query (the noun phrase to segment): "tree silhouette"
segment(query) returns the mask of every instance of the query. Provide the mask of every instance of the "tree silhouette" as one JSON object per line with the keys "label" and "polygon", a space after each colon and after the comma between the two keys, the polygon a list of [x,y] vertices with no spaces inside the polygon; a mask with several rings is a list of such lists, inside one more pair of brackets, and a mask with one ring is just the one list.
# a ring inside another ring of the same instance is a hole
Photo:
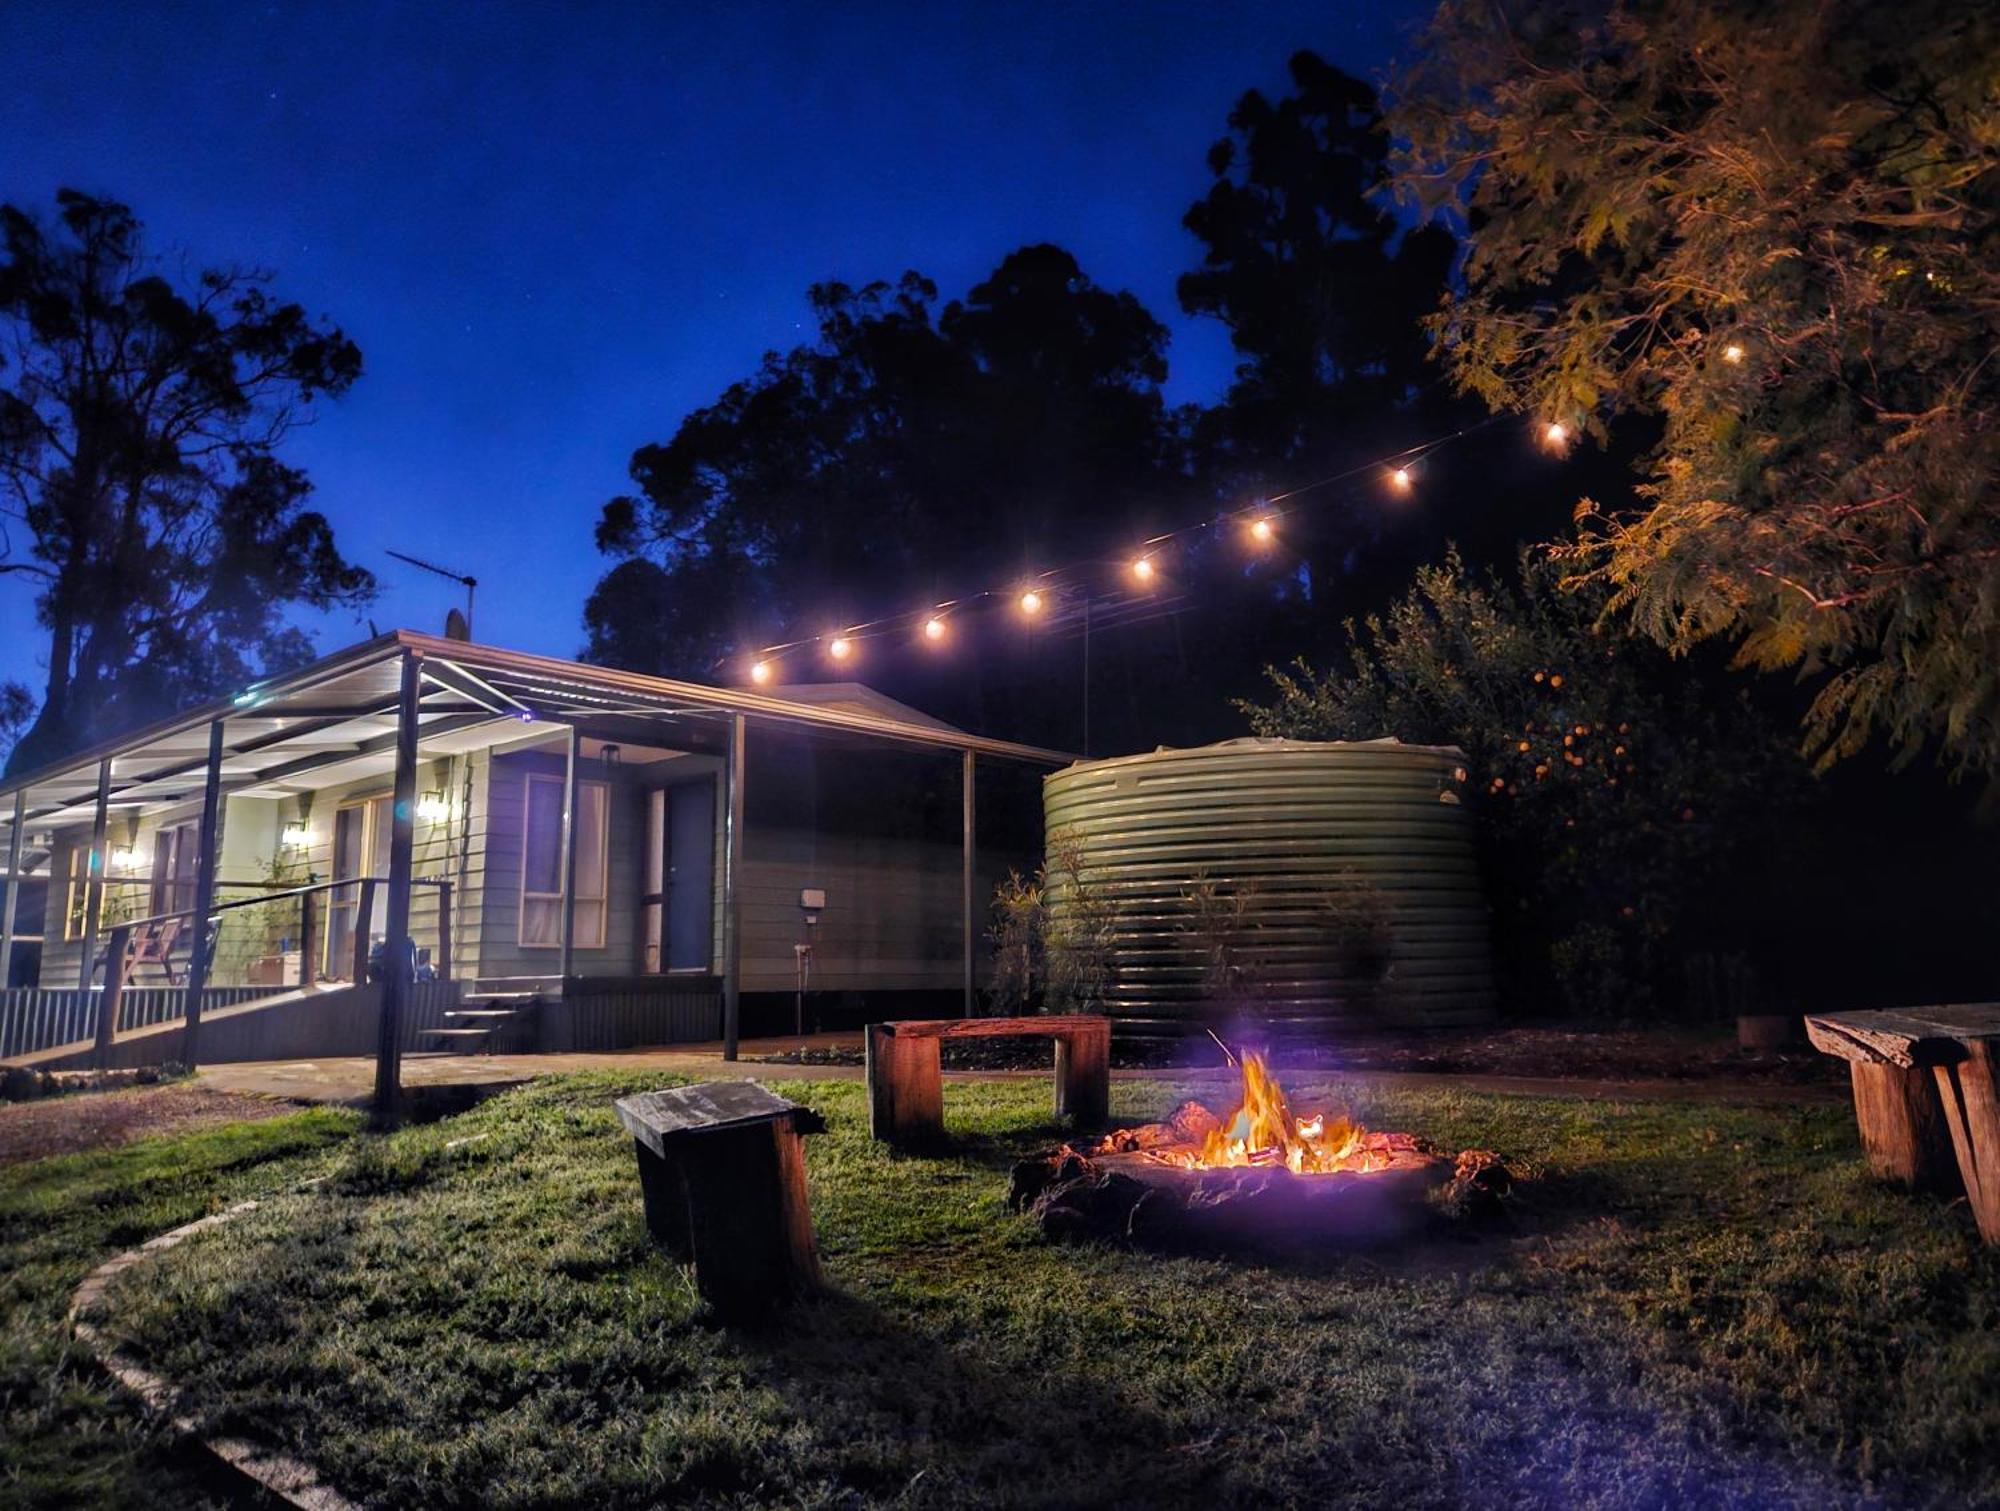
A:
{"label": "tree silhouette", "polygon": [[39,713],[13,750],[8,768],[21,770],[277,667],[310,658],[309,641],[281,617],[285,606],[355,604],[372,592],[372,577],[342,559],[325,518],[307,508],[308,478],[276,457],[275,447],[316,396],[343,393],[360,373],[360,352],[347,338],[268,294],[264,275],[232,269],[208,269],[178,289],[144,253],[140,224],[125,205],[64,189],[53,229],[10,204],[0,210],[0,519],[17,528],[0,541],[0,571],[38,581],[37,617],[48,633],[48,672]]}

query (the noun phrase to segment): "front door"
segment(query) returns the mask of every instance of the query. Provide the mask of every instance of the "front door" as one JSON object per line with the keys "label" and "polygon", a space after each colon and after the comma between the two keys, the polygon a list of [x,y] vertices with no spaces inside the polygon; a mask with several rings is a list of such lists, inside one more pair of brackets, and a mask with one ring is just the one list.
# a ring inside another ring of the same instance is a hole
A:
{"label": "front door", "polygon": [[[331,847],[332,879],[336,881],[386,876],[391,835],[390,797],[385,795],[341,806],[336,812]],[[343,980],[351,978],[356,931],[365,930],[371,942],[386,915],[386,887],[377,886],[369,919],[359,917],[361,887],[334,887],[329,895],[325,958],[321,972],[324,979]]]}
{"label": "front door", "polygon": [[714,782],[710,779],[676,784],[649,794],[645,889],[643,899],[645,952],[644,967],[648,973],[709,970],[712,965],[713,914]]}

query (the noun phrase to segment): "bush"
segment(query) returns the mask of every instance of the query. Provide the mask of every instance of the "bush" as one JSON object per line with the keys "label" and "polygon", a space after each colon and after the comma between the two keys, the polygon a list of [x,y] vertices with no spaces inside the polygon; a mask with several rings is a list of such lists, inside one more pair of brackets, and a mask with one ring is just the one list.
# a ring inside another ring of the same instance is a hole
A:
{"label": "bush", "polygon": [[1316,739],[1398,738],[1462,749],[1504,982],[1518,1001],[1552,990],[1571,1012],[1633,1019],[1683,1007],[1681,959],[1732,944],[1726,882],[1731,858],[1770,833],[1772,816],[1809,790],[1809,774],[1784,723],[1752,705],[1738,679],[1597,628],[1603,605],[1599,590],[1562,584],[1548,561],[1524,554],[1517,582],[1470,573],[1454,551],[1439,565],[1420,569],[1412,588],[1384,614],[1347,627],[1345,654],[1337,669],[1269,668],[1273,700],[1240,704],[1258,735]]}

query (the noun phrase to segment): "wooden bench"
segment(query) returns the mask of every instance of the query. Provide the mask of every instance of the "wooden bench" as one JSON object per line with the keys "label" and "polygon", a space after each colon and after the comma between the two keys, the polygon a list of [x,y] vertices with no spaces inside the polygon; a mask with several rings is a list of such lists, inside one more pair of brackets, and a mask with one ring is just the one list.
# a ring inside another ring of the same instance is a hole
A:
{"label": "wooden bench", "polygon": [[647,1226],[654,1239],[676,1259],[693,1265],[696,1287],[714,1317],[727,1322],[755,1321],[820,1283],[801,1136],[825,1130],[821,1117],[751,1082],[717,1082],[640,1094],[614,1103],[619,1119],[634,1138]]}
{"label": "wooden bench", "polygon": [[1811,1043],[1824,1052],[1849,1061],[1858,1125],[1871,1166],[1878,1176],[1915,1189],[1966,1193],[1985,1242],[2000,1245],[2000,1096],[1996,1096],[1996,1071],[2000,1071],[2000,1004],[1971,1004],[1807,1016],[1806,1027]]}
{"label": "wooden bench", "polygon": [[1046,1037],[1054,1040],[1055,1116],[1085,1129],[1101,1126],[1108,1116],[1110,1020],[1100,1015],[914,1020],[869,1024],[866,1039],[866,1062],[872,1136],[901,1146],[940,1141],[943,1136],[940,1042],[947,1037]]}

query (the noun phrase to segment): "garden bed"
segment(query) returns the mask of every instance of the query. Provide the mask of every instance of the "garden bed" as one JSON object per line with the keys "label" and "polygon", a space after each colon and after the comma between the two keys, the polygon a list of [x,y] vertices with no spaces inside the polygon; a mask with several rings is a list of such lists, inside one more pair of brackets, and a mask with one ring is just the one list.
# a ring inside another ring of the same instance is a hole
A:
{"label": "garden bed", "polygon": [[[1234,1504],[1844,1504],[1867,1498],[1972,1501],[2000,1498],[1992,1403],[2000,1389],[2000,1256],[1977,1246],[1964,1210],[1882,1191],[1866,1178],[1846,1109],[1631,1105],[1430,1092],[1370,1094],[1302,1083],[1297,1099],[1339,1099],[1358,1116],[1455,1146],[1498,1149],[1533,1177],[1496,1232],[1391,1260],[1318,1256],[1277,1263],[1054,1244],[1004,1206],[1010,1165],[1048,1142],[1046,1087],[1007,1083],[955,1088],[953,1145],[933,1158],[898,1155],[869,1140],[860,1085],[787,1083],[786,1094],[826,1114],[831,1131],[809,1143],[813,1206],[830,1290],[770,1334],[744,1335],[699,1326],[686,1276],[646,1242],[632,1155],[610,1101],[659,1080],[600,1076],[536,1083],[440,1123],[352,1141],[330,1181],[193,1240],[112,1286],[107,1330],[184,1388],[207,1421],[300,1451],[349,1494],[390,1506],[569,1501],[608,1505],[817,1503]],[[1164,1113],[1182,1088],[1124,1082],[1113,1109],[1130,1119]]]}

